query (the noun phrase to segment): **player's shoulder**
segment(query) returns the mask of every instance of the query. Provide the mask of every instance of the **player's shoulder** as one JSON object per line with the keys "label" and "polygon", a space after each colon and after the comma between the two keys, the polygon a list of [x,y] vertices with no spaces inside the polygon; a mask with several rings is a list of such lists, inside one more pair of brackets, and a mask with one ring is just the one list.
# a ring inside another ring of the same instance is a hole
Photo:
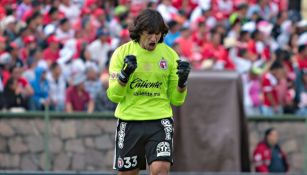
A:
{"label": "player's shoulder", "polygon": [[134,41],[130,41],[128,42],[124,44],[123,44],[115,49],[115,51],[123,50],[132,49],[130,48],[134,47],[135,43]]}
{"label": "player's shoulder", "polygon": [[124,44],[123,44],[115,49],[112,55],[112,57],[115,57],[112,59],[116,59],[118,57],[122,58],[124,56],[122,55],[127,55],[127,53],[130,53],[134,46],[134,42],[132,41],[130,41],[128,42]]}
{"label": "player's shoulder", "polygon": [[159,46],[159,51],[163,53],[167,54],[171,57],[170,58],[177,60],[175,59],[178,59],[178,55],[171,47],[164,43],[160,43]]}
{"label": "player's shoulder", "polygon": [[161,43],[159,43],[160,50],[161,49],[162,49],[169,52],[174,53],[176,53],[172,48],[163,42]]}

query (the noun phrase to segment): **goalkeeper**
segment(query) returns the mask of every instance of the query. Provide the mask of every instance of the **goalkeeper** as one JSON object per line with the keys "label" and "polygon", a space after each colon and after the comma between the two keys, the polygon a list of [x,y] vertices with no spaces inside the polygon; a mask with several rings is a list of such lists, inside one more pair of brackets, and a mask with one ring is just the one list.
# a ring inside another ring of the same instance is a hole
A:
{"label": "goalkeeper", "polygon": [[165,175],[169,173],[170,167],[173,162],[172,156],[173,148],[173,124],[171,104],[178,106],[184,103],[187,92],[186,84],[190,69],[190,64],[186,61],[180,60],[175,51],[163,43],[163,38],[168,33],[168,28],[165,24],[161,15],[155,10],[146,9],[139,14],[132,25],[129,29],[132,41],[125,44],[116,49],[112,56],[109,71],[110,73],[109,86],[107,93],[110,100],[118,104],[114,115],[118,118],[115,149],[114,166],[120,175],[131,175],[138,174],[139,170],[145,169],[147,160],[151,175]]}

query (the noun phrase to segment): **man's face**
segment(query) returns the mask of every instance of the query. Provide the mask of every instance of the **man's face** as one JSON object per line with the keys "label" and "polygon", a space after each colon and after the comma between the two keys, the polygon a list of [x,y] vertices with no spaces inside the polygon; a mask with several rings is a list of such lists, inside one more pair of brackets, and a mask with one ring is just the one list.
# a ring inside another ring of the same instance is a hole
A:
{"label": "man's face", "polygon": [[63,0],[62,2],[67,5],[71,4],[70,3],[70,0]]}
{"label": "man's face", "polygon": [[181,34],[183,38],[189,38],[190,36],[190,31],[191,30],[187,29],[183,31],[182,30]]}
{"label": "man's face", "polygon": [[59,13],[57,12],[55,12],[51,14],[52,21],[53,20],[57,20],[59,15]]}
{"label": "man's face", "polygon": [[248,8],[243,8],[240,10],[241,14],[246,15],[246,14],[248,10]]}
{"label": "man's face", "polygon": [[17,79],[19,79],[21,77],[22,73],[22,69],[17,67],[15,67],[12,72],[12,76]]}
{"label": "man's face", "polygon": [[160,31],[160,33],[150,33],[146,31],[145,31],[141,34],[140,39],[140,43],[141,47],[142,47],[147,50],[149,51],[153,51],[156,47],[162,35]]}
{"label": "man's face", "polygon": [[32,3],[31,2],[30,0],[23,0],[23,3],[28,4]]}
{"label": "man's face", "polygon": [[1,42],[0,43],[0,51],[4,50],[5,48],[5,43]]}
{"label": "man's face", "polygon": [[281,17],[283,21],[288,19],[288,12],[287,11],[283,11],[282,13],[282,17]]}
{"label": "man's face", "polygon": [[285,76],[285,70],[282,68],[277,69],[275,71],[275,75],[278,80],[280,80],[284,78]]}
{"label": "man's face", "polygon": [[42,25],[43,24],[43,20],[41,16],[38,16],[35,20],[35,25],[38,26]]}
{"label": "man's face", "polygon": [[68,32],[70,30],[71,26],[69,22],[67,22],[61,26],[61,28],[64,32]]}
{"label": "man's face", "polygon": [[82,90],[84,90],[85,89],[84,82],[81,83],[75,86],[77,86],[77,89]]}
{"label": "man's face", "polygon": [[37,47],[36,42],[32,42],[28,44],[29,49],[35,49]]}
{"label": "man's face", "polygon": [[61,75],[62,71],[60,66],[57,66],[54,70],[54,76],[57,78]]}
{"label": "man's face", "polygon": [[171,1],[169,0],[163,0],[163,3],[166,5],[171,5]]}
{"label": "man's face", "polygon": [[10,87],[11,90],[15,90],[17,88],[18,84],[17,80],[15,78],[14,80]]}
{"label": "man's face", "polygon": [[57,50],[59,47],[59,43],[57,42],[52,42],[51,44],[50,42],[50,47],[55,50]]}
{"label": "man's face", "polygon": [[90,68],[87,72],[87,79],[90,80],[96,80],[97,76],[97,74],[95,70],[91,69]]}
{"label": "man's face", "polygon": [[212,42],[216,45],[220,45],[221,41],[221,35],[219,33],[215,33],[212,38]]}
{"label": "man's face", "polygon": [[267,137],[267,140],[270,145],[273,146],[277,144],[278,140],[278,135],[277,131],[274,130],[272,131],[271,132]]}
{"label": "man's face", "polygon": [[15,58],[17,57],[19,53],[17,48],[13,48],[12,53],[11,51],[11,55]]}
{"label": "man's face", "polygon": [[264,6],[267,5],[268,5],[269,1],[267,0],[260,0],[259,4]]}
{"label": "man's face", "polygon": [[107,35],[104,35],[100,36],[100,40],[103,44],[104,43],[108,42],[109,36]]}
{"label": "man's face", "polygon": [[46,80],[46,76],[47,74],[45,70],[42,74],[41,79],[42,80]]}

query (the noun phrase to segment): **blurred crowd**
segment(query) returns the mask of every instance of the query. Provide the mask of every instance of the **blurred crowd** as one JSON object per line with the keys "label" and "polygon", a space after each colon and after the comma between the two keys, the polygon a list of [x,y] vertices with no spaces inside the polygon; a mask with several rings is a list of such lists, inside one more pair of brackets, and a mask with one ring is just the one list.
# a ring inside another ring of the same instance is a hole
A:
{"label": "blurred crowd", "polygon": [[72,112],[73,111],[95,111],[114,110],[115,105],[108,100],[105,92],[108,86],[108,66],[110,58],[114,49],[130,40],[128,27],[142,9],[151,8],[158,10],[162,15],[170,29],[164,42],[175,50],[181,58],[189,60],[192,64],[194,70],[219,70],[236,71],[241,75],[244,89],[244,104],[247,115],[275,115],[287,113],[301,115],[307,115],[307,21],[303,20],[298,10],[288,10],[289,0],[0,0],[0,57],[1,79],[0,83],[1,101],[1,108],[7,110],[17,109],[32,110],[43,110],[48,105],[51,110]]}

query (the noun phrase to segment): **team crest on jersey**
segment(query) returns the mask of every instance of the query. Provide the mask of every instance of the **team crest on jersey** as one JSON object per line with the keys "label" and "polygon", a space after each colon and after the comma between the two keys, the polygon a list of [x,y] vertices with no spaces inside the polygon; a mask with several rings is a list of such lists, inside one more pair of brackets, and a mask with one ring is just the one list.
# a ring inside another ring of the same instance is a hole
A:
{"label": "team crest on jersey", "polygon": [[118,75],[118,74],[114,72],[112,73],[111,73],[109,78],[112,80],[113,80],[117,79]]}
{"label": "team crest on jersey", "polygon": [[159,65],[162,70],[166,70],[168,67],[167,61],[163,58],[162,58],[159,63]]}

